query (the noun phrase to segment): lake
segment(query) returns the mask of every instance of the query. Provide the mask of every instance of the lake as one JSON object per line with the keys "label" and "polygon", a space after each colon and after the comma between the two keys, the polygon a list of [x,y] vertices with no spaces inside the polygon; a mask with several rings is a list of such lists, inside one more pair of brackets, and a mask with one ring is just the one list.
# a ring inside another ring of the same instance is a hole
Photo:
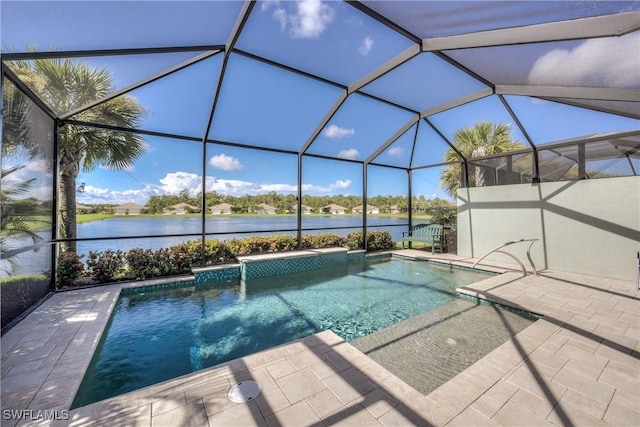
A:
{"label": "lake", "polygon": [[[118,249],[126,251],[135,247],[155,249],[171,246],[187,240],[197,240],[200,236],[174,237],[164,237],[168,234],[184,234],[201,233],[201,217],[165,216],[153,217],[121,216],[78,224],[78,238],[98,238],[118,236],[119,240],[104,240],[78,243],[78,253],[86,255],[90,251],[102,251],[108,249]],[[247,237],[253,235],[285,234],[296,235],[297,217],[290,215],[239,216],[218,215],[220,216],[207,216],[205,224],[206,233],[222,233],[218,235],[208,237],[223,240]],[[344,236],[350,232],[361,229],[363,217],[347,215],[311,215],[302,217],[303,234],[317,234],[329,232]],[[407,218],[379,217],[370,214],[367,218],[369,230],[389,230],[394,241],[400,241],[403,232],[407,230]],[[138,235],[158,235],[158,237],[142,238],[127,237]],[[287,232],[273,232],[269,230],[294,230]],[[326,230],[334,227],[349,227],[344,229]],[[381,228],[375,226],[386,226]]]}

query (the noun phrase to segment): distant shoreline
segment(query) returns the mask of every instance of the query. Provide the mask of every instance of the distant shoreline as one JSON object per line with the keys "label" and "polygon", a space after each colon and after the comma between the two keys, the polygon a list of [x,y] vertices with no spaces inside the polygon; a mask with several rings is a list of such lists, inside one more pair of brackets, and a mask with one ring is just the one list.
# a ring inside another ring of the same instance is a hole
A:
{"label": "distant shoreline", "polygon": [[[202,218],[202,213],[180,214],[148,214],[126,215],[119,215],[102,213],[100,214],[77,214],[76,219],[78,224],[94,221],[115,218],[126,218],[130,219],[143,218]],[[208,213],[205,217],[210,218],[249,217],[263,218],[284,217],[295,217],[297,214],[252,214],[248,213],[234,214],[214,214]],[[381,213],[377,214],[368,214],[368,216],[373,216],[383,218],[408,218],[408,214],[400,214]],[[357,214],[345,214],[341,215],[335,214],[303,214],[303,217],[316,217],[349,216],[353,217],[362,216]],[[414,214],[412,218],[427,219],[431,218],[427,215],[421,214]]]}

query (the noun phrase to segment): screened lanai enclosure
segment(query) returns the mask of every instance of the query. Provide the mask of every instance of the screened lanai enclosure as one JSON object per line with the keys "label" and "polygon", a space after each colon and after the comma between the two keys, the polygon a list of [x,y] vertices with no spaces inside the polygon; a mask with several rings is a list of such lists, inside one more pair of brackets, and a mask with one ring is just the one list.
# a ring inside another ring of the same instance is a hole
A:
{"label": "screened lanai enclosure", "polygon": [[[121,279],[125,268],[172,265],[182,273],[192,267],[233,260],[233,256],[257,248],[262,252],[339,244],[368,250],[392,247],[413,225],[443,222],[456,237],[457,254],[477,258],[493,247],[515,239],[539,239],[531,252],[538,266],[635,281],[640,238],[640,2],[634,1],[145,1],[77,1],[29,2],[5,0],[1,3],[3,117],[2,122],[2,328],[55,289]],[[174,273],[158,269],[152,273],[137,273],[133,278]],[[453,207],[454,214],[442,219],[436,213]]]}

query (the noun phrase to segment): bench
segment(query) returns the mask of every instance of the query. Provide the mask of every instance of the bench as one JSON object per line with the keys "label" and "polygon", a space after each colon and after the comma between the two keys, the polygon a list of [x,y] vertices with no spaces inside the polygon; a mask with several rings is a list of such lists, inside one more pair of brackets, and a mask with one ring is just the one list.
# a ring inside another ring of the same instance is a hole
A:
{"label": "bench", "polygon": [[441,254],[443,250],[444,234],[444,226],[439,224],[420,224],[412,227],[411,231],[402,233],[402,247],[405,248],[405,242],[421,242],[431,244],[432,254],[435,254],[436,248]]}

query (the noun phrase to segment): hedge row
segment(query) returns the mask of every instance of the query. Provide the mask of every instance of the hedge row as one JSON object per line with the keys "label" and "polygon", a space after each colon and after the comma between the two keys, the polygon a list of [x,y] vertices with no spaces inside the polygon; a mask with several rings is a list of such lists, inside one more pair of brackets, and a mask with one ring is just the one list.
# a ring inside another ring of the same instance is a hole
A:
{"label": "hedge row", "polygon": [[[63,253],[59,256],[57,266],[57,284],[59,288],[66,287],[83,286],[122,280],[140,280],[156,277],[190,273],[192,267],[201,265],[200,261],[203,254],[201,241],[189,241],[166,248],[156,250],[135,248],[126,252],[119,250],[90,251],[85,265],[78,254],[71,253]],[[237,256],[266,252],[276,252],[297,250],[297,240],[295,236],[281,235],[272,236],[255,236],[227,241],[209,240],[204,243],[204,265],[211,265],[237,262]],[[302,236],[302,248],[347,247],[352,250],[363,248],[363,232],[357,231],[342,237],[332,233]],[[388,231],[369,231],[368,236],[368,250],[373,251],[390,249],[395,246]]]}

